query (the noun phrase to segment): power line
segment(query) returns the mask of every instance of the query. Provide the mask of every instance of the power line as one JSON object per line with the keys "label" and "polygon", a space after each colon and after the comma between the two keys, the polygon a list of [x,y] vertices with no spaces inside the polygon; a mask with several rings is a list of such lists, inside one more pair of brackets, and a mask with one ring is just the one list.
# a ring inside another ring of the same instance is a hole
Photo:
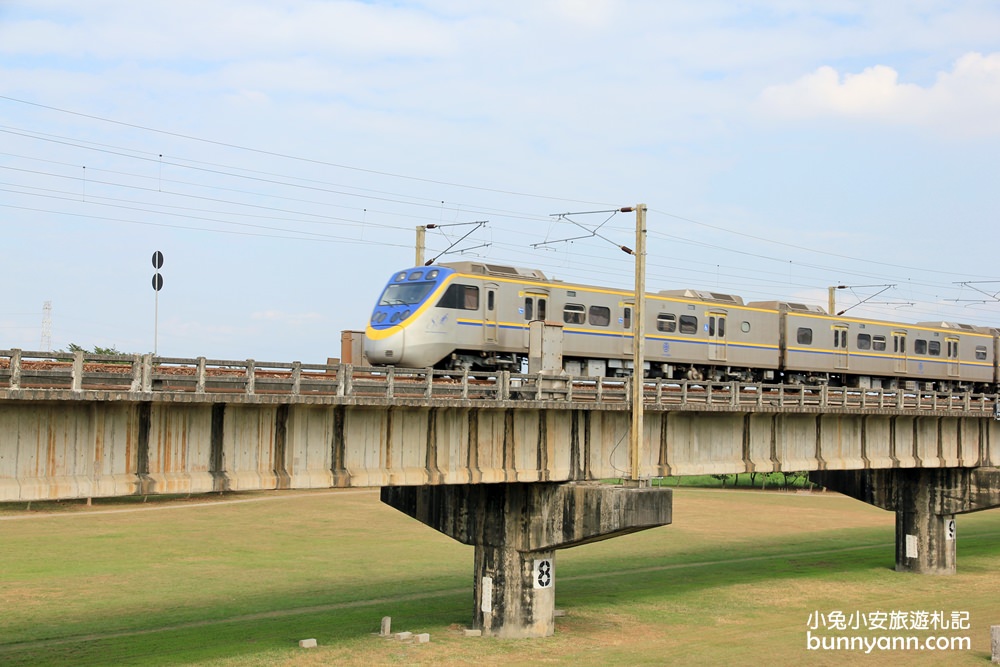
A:
{"label": "power line", "polygon": [[[203,143],[275,157],[376,175],[426,183],[493,193],[557,201],[579,202],[578,200],[463,184],[376,170],[297,156],[261,149],[164,130],[70,110],[20,99],[0,94],[0,99],[103,122]],[[583,202],[600,205],[600,202]]]}
{"label": "power line", "polygon": [[[330,224],[397,230],[401,227],[367,221],[370,212],[407,220],[433,220],[428,216],[417,215],[412,211],[373,211],[371,207],[298,198],[263,190],[249,191],[206,182],[194,182],[97,168],[91,165],[85,182],[90,186],[126,188],[173,197],[185,197],[248,209],[284,213],[311,218]],[[378,189],[351,186],[175,156],[164,160],[162,154],[7,127],[2,131],[32,140],[37,140],[178,169],[190,169],[202,174],[238,179],[275,188],[292,188],[369,201],[380,201],[406,208],[443,209],[445,202],[437,198],[400,194]],[[498,188],[486,188],[357,167],[232,144],[76,112],[0,95],[1,99],[127,127],[233,149],[380,176],[492,193],[557,201],[581,202],[568,198],[516,192]],[[684,261],[697,265],[698,260],[662,256],[658,263],[650,262],[653,273],[686,284],[707,278],[715,265],[715,278],[776,291],[821,289],[811,281],[823,281],[816,275],[793,286],[778,280],[779,271],[726,265],[726,273],[721,272],[722,263],[701,261],[708,270],[703,276],[677,275],[674,264]],[[318,206],[330,206],[362,212],[361,220],[190,193],[150,188],[94,178],[89,174],[103,173],[214,190]],[[792,280],[792,267],[813,269],[866,280],[882,280],[886,277],[863,269],[799,262],[742,248],[727,247],[652,230],[650,235],[675,244],[682,243],[707,250],[736,254],[789,267],[789,284]],[[235,225],[262,231],[248,232],[81,215],[50,210],[51,215],[75,215],[92,219],[194,230],[302,240],[310,238],[352,243],[372,242],[277,226],[273,227],[195,216],[202,221],[225,225]],[[825,251],[747,233],[656,209],[655,213],[729,235],[855,263],[921,273],[968,277],[967,274],[881,262]],[[219,211],[101,196],[88,187],[87,204],[110,206],[156,215],[177,216],[166,209],[248,218],[263,218],[287,223],[310,224],[317,220],[297,220],[238,211]],[[526,242],[535,231],[516,228],[511,223],[522,220],[541,222],[546,216],[496,208],[451,204],[448,212],[490,215],[494,236],[515,235]],[[600,271],[593,265],[587,267],[586,278],[604,275],[620,280],[624,273]],[[907,287],[947,289],[942,285],[906,280]],[[82,178],[78,177],[7,167],[12,170],[43,175],[52,178]],[[9,154],[18,159],[39,160],[77,169],[83,166]],[[34,186],[11,186],[36,190],[32,192],[5,191],[36,196],[47,189]],[[514,264],[524,264],[526,247],[518,245]],[[54,200],[72,201],[73,194],[55,190]],[[388,247],[409,248],[408,244],[377,243]],[[542,254],[535,253],[538,263],[549,264]],[[735,293],[753,293],[757,290],[736,289]],[[926,294],[933,305],[938,296]],[[761,279],[761,274],[770,275],[772,280]],[[892,277],[886,282],[904,282]],[[601,265],[607,264],[607,258],[601,257]],[[602,202],[582,202],[604,206]],[[25,210],[44,211],[23,206]],[[651,249],[650,261],[656,257]]]}

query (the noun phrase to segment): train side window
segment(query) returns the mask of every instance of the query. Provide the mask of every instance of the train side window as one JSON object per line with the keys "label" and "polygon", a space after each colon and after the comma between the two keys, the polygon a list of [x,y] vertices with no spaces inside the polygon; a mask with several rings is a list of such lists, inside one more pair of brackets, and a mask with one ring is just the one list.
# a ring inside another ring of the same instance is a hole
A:
{"label": "train side window", "polygon": [[797,331],[797,343],[801,345],[811,345],[813,340],[813,332],[811,328],[804,327],[800,327]]}
{"label": "train side window", "polygon": [[914,342],[914,354],[925,355],[927,354],[927,340],[923,339],[916,339]]}
{"label": "train side window", "polygon": [[940,356],[941,352],[941,345],[940,341],[928,341],[928,351],[929,355],[934,356]]}
{"label": "train side window", "polygon": [[885,337],[876,335],[872,340],[872,348],[876,351],[885,351],[887,346]]}
{"label": "train side window", "polygon": [[537,311],[539,320],[546,320],[546,299],[540,296],[537,300]]}
{"label": "train side window", "polygon": [[526,297],[525,300],[524,310],[524,314],[525,320],[530,321],[534,319],[534,299],[531,297]]}
{"label": "train side window", "polygon": [[479,310],[479,287],[471,285],[464,285],[455,283],[449,286],[445,293],[437,303],[437,307],[454,309],[469,310]]}
{"label": "train side window", "polygon": [[495,308],[495,292],[491,290],[488,292],[487,305],[487,310],[492,312]]}
{"label": "train side window", "polygon": [[623,311],[623,328],[630,331],[632,322],[632,307],[625,307]]}
{"label": "train side window", "polygon": [[581,304],[566,304],[564,307],[564,311],[563,318],[565,323],[572,324],[583,324],[586,318],[585,307]]}
{"label": "train side window", "polygon": [[749,333],[751,329],[751,324],[747,321],[743,321],[741,324],[741,331],[744,333]]}
{"label": "train side window", "polygon": [[986,346],[977,346],[975,350],[975,358],[981,361],[987,359],[987,350]]}
{"label": "train side window", "polygon": [[682,315],[679,321],[679,332],[685,334],[698,334],[698,321],[696,316]]}
{"label": "train side window", "polygon": [[676,317],[674,314],[666,313],[660,313],[657,318],[657,330],[663,332],[672,332],[676,331]]}
{"label": "train side window", "polygon": [[601,306],[591,306],[589,310],[589,323],[594,326],[608,326],[610,322],[610,308]]}
{"label": "train side window", "polygon": [[871,349],[871,345],[872,341],[870,334],[858,334],[857,339],[857,350],[867,350]]}

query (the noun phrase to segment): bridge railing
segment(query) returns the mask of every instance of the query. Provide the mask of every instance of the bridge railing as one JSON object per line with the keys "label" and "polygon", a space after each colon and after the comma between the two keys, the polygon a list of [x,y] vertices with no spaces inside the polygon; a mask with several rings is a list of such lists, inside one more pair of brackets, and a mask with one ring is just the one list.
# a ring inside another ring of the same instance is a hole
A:
{"label": "bridge railing", "polygon": [[[524,401],[617,404],[629,404],[632,378],[577,377],[549,374],[488,373],[317,364],[161,357],[150,355],[98,355],[80,351],[69,353],[13,350],[0,350],[0,390],[40,389],[82,391],[111,391],[137,393],[173,392],[177,393],[356,397],[378,399]],[[877,389],[728,382],[705,382],[647,379],[643,383],[646,406],[669,408],[693,405],[735,409],[746,408],[952,411],[958,413],[997,414],[997,395],[965,392]]]}

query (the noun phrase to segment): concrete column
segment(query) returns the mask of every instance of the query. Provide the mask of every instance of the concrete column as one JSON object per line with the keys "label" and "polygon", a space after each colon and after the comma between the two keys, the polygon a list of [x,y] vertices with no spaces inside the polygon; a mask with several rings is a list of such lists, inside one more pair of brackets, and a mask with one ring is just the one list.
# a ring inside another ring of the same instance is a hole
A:
{"label": "concrete column", "polygon": [[956,562],[956,539],[954,514],[934,514],[926,510],[916,511],[904,511],[896,510],[896,571],[924,574],[953,574],[957,573]]}
{"label": "concrete column", "polygon": [[[482,630],[484,636],[508,638],[544,637],[554,635],[555,588],[554,578],[555,550],[519,551],[513,548],[488,545],[476,545],[474,561],[474,604],[473,628]],[[540,565],[536,574],[536,562]]]}
{"label": "concrete column", "polygon": [[821,471],[809,474],[813,481],[833,490],[896,513],[896,571],[926,574],[955,574],[957,570],[957,535],[955,515],[1000,507],[1000,468],[940,468],[924,469],[900,469]]}
{"label": "concrete column", "polygon": [[627,489],[609,486],[550,483],[497,484],[382,487],[381,501],[464,543],[475,546],[473,627],[485,635],[506,638],[546,637],[554,633],[555,589],[555,550],[671,523],[672,495],[668,488]]}

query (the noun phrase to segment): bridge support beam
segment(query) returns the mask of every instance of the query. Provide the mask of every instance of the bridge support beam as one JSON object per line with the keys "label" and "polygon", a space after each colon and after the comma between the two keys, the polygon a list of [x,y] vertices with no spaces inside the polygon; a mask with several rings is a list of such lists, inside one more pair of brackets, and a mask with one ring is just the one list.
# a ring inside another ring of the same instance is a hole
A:
{"label": "bridge support beam", "polygon": [[955,574],[957,570],[956,555],[957,536],[955,515],[1000,507],[1000,468],[927,468],[836,471],[821,471],[810,473],[811,480],[833,490],[896,513],[896,571],[926,574]]}
{"label": "bridge support beam", "polygon": [[461,542],[475,547],[473,629],[481,629],[484,635],[505,638],[545,637],[553,635],[555,606],[554,551],[671,523],[672,495],[670,489],[629,489],[608,486],[549,483],[513,483],[381,488],[381,501]]}

